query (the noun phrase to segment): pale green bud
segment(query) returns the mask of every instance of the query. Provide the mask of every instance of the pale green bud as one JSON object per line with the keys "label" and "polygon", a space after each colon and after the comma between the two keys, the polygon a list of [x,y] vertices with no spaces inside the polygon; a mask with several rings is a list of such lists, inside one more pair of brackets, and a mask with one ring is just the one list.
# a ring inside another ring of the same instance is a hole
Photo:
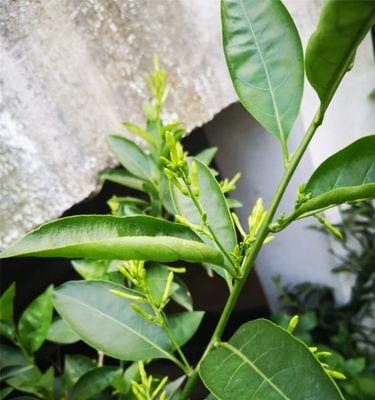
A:
{"label": "pale green bud", "polygon": [[289,322],[288,326],[287,331],[291,333],[295,330],[296,326],[298,325],[299,317],[298,315],[294,315]]}
{"label": "pale green bud", "polygon": [[345,375],[337,371],[331,370],[326,370],[326,373],[330,376],[335,379],[343,380],[347,379]]}
{"label": "pale green bud", "polygon": [[130,294],[119,290],[111,289],[110,288],[110,292],[115,295],[126,299],[140,302],[144,302],[144,300],[142,297],[135,295]]}

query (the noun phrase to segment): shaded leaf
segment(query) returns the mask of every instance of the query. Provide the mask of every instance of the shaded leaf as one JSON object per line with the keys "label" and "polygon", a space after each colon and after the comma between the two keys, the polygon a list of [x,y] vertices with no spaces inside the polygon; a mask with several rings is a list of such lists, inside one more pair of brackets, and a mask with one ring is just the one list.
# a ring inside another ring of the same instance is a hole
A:
{"label": "shaded leaf", "polygon": [[243,105],[266,129],[283,142],[287,139],[299,111],[303,91],[304,71],[302,45],[296,28],[292,19],[287,10],[280,1],[228,0],[222,0],[221,9],[224,51],[229,72],[235,89]]}
{"label": "shaded leaf", "polygon": [[88,357],[83,355],[65,355],[64,372],[64,380],[69,387],[71,387],[76,384],[80,377],[90,370],[96,367],[96,362]]}
{"label": "shaded leaf", "polygon": [[311,84],[316,91],[322,103],[324,110],[328,104],[342,78],[353,62],[357,48],[371,27],[375,22],[375,1],[327,0],[324,4],[322,9],[317,27],[310,39],[306,51],[306,74]]}
{"label": "shaded leaf", "polygon": [[108,278],[108,271],[110,260],[99,260],[83,259],[81,260],[72,260],[72,265],[76,272],[80,275],[85,279],[104,279]]}
{"label": "shaded leaf", "polygon": [[13,310],[14,308],[14,300],[16,292],[16,286],[14,282],[7,288],[7,289],[1,297],[0,300],[0,320],[11,326],[14,326]]}
{"label": "shaded leaf", "polygon": [[182,260],[190,262],[210,262],[220,264],[223,259],[219,252],[206,245],[187,227],[152,217],[142,216],[118,217],[106,215],[89,215],[68,217],[45,224],[33,231],[1,253],[0,258],[20,256],[55,257],[103,259],[136,259],[167,262]]}
{"label": "shaded leaf", "polygon": [[0,390],[0,400],[2,400],[6,398],[13,390],[13,388],[9,387],[5,387]]}
{"label": "shaded leaf", "polygon": [[52,323],[48,332],[47,338],[49,341],[61,344],[71,344],[81,340],[63,319],[58,317]]}
{"label": "shaded leaf", "polygon": [[143,150],[132,141],[122,136],[110,135],[106,139],[111,150],[122,166],[135,176],[141,179],[147,180],[151,182],[158,176],[158,169],[151,157],[143,152]]}
{"label": "shaded leaf", "polygon": [[209,166],[214,158],[218,150],[218,148],[216,147],[211,147],[206,149],[205,149],[195,155],[194,158],[198,160],[207,166]]}
{"label": "shaded leaf", "polygon": [[52,298],[52,293],[53,287],[52,285],[47,288],[47,290],[35,299],[24,311],[20,318],[18,325],[18,329],[19,335],[24,345],[32,352],[37,351],[41,346],[47,337],[52,320],[53,309]]}
{"label": "shaded leaf", "polygon": [[117,368],[113,367],[103,366],[105,367],[97,367],[87,372],[82,376],[79,379],[73,388],[72,393],[71,400],[83,400],[90,399],[94,395],[101,392],[105,389],[121,374],[121,370]]}
{"label": "shaded leaf", "polygon": [[[157,304],[160,305],[164,292],[166,283],[169,273],[169,271],[166,266],[159,264],[154,263],[154,264],[147,267],[147,273],[146,277],[148,286],[153,297]],[[178,289],[178,285],[173,281],[171,287],[169,294],[171,295]]]}
{"label": "shaded leaf", "polygon": [[143,184],[144,184],[144,180],[135,177],[122,169],[113,169],[109,170],[104,170],[100,175],[101,180],[107,180],[139,191],[144,191]]}
{"label": "shaded leaf", "polygon": [[[115,358],[131,361],[144,360],[154,358],[172,358],[172,347],[166,334],[159,326],[151,323],[134,311],[131,306],[132,301],[114,295],[109,291],[112,289],[119,290],[133,294],[134,292],[119,285],[108,282],[93,281],[82,281],[68,282],[55,290],[54,299],[55,308],[82,340],[97,349]],[[169,322],[179,344],[185,343],[195,332],[199,324],[198,318],[202,318],[202,313],[197,313],[193,316],[188,315],[189,313],[181,313],[170,318]],[[143,304],[140,306],[150,313],[152,312],[149,306]]]}
{"label": "shaded leaf", "polygon": [[1,353],[0,362],[0,369],[11,366],[24,366],[28,365],[28,361],[23,353],[18,348],[10,346],[5,345],[4,343],[0,343],[0,355]]}
{"label": "shaded leaf", "polygon": [[261,319],[254,321],[248,322],[241,326],[227,343],[222,344],[207,355],[200,367],[200,374],[205,385],[218,398],[224,400],[240,399],[245,400],[281,399],[288,400],[301,400],[301,394],[304,399],[315,400],[327,399],[334,400],[344,400],[333,380],[328,376],[319,362],[311,352],[308,347],[285,330],[266,320]]}

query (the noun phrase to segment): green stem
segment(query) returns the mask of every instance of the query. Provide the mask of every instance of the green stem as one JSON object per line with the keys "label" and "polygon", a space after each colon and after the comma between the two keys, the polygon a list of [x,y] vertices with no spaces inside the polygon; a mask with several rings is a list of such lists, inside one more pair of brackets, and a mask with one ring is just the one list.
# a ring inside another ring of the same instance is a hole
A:
{"label": "green stem", "polygon": [[191,370],[192,368],[184,354],[181,348],[177,342],[169,326],[167,318],[163,311],[159,309],[147,287],[143,287],[146,294],[147,301],[151,306],[160,325],[167,335],[174,348],[180,356],[181,362],[176,358],[172,359],[187,375]]}
{"label": "green stem", "polygon": [[321,124],[320,112],[319,110],[311,123],[297,150],[286,167],[283,177],[276,190],[274,197],[264,220],[260,228],[252,248],[243,261],[241,269],[243,272],[243,277],[236,281],[230,294],[215,330],[205,350],[203,355],[197,365],[192,371],[184,388],[182,395],[181,400],[187,400],[192,392],[198,378],[198,372],[200,364],[207,354],[216,343],[219,342],[225,328],[243,287],[246,281],[253,264],[258,254],[262,247],[264,240],[270,231],[269,226],[271,223],[287,187],[298,165],[310,142],[316,130]]}
{"label": "green stem", "polygon": [[166,319],[165,317],[164,319],[163,328],[166,333],[168,336],[175,349],[179,355],[185,367],[184,369],[187,374],[191,371],[192,368],[181,348],[175,339]]}

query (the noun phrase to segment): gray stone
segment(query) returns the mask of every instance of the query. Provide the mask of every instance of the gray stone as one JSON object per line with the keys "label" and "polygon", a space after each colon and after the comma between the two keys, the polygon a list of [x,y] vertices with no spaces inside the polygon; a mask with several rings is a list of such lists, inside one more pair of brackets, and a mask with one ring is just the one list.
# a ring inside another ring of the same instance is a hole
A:
{"label": "gray stone", "polygon": [[152,67],[153,54],[158,54],[169,73],[172,90],[167,106],[167,117],[179,116],[189,130],[208,121],[223,108],[236,99],[228,77],[221,48],[219,1],[185,0],[128,0],[124,1],[102,0],[3,0],[1,4],[1,84],[2,100],[0,120],[0,246],[7,245],[38,224],[57,217],[70,207],[99,189],[97,178],[98,172],[115,163],[105,144],[105,135],[110,132],[126,133],[119,124],[123,121],[142,122],[142,102],[148,95],[143,77]]}

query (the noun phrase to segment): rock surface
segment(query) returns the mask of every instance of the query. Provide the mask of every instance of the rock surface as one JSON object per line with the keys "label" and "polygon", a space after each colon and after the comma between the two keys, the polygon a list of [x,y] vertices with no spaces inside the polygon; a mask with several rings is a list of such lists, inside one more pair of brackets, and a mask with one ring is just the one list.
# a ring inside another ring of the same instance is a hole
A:
{"label": "rock surface", "polygon": [[2,99],[0,122],[0,247],[7,245],[38,224],[57,217],[74,204],[98,190],[97,174],[114,162],[106,147],[105,134],[113,131],[126,134],[121,128],[120,121],[142,122],[141,103],[148,95],[144,82],[144,75],[152,66],[153,55],[158,54],[163,64],[169,72],[172,89],[166,112],[176,114],[184,122],[189,130],[210,120],[219,111],[236,99],[228,78],[221,48],[220,18],[219,1],[185,0],[63,0],[59,1],[39,0],[4,0],[1,4],[1,87]]}

